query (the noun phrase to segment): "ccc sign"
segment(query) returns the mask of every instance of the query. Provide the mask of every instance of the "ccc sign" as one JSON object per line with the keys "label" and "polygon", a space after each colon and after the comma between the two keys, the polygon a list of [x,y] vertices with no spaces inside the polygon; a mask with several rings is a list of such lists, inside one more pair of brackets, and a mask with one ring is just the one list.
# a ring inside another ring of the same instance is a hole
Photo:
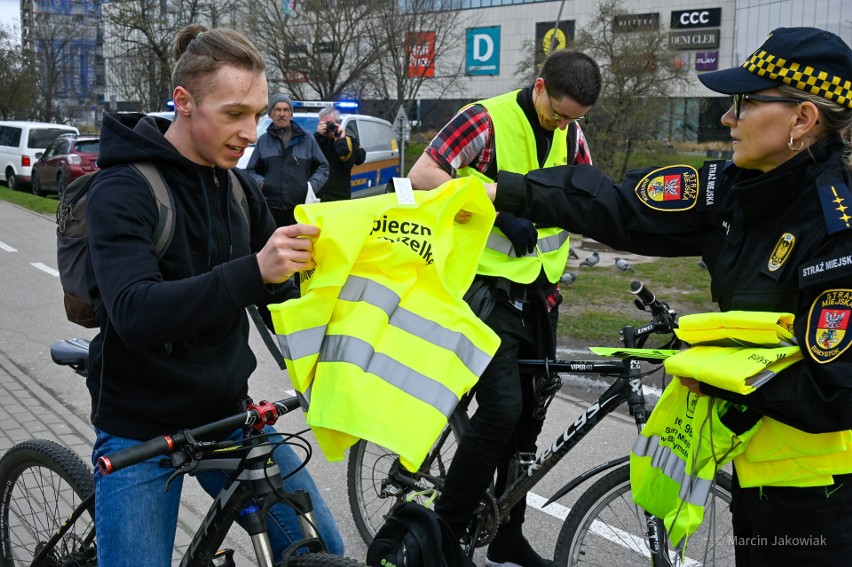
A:
{"label": "ccc sign", "polygon": [[671,12],[671,18],[670,27],[674,29],[694,28],[717,27],[721,26],[721,8],[705,8],[699,9],[676,11]]}

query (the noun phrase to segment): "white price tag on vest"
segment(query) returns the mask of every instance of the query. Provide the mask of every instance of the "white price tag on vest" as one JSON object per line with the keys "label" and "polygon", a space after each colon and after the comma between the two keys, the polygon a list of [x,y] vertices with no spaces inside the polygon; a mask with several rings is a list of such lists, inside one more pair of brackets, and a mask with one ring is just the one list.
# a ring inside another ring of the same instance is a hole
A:
{"label": "white price tag on vest", "polygon": [[416,204],[414,196],[414,192],[409,178],[405,178],[393,177],[393,184],[397,198],[399,204]]}

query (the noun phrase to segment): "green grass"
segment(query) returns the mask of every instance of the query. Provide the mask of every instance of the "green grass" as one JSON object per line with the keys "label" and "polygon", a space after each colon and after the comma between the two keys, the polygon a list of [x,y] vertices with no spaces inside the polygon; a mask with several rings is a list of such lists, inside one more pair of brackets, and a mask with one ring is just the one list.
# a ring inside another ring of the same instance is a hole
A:
{"label": "green grass", "polygon": [[0,186],[0,200],[16,204],[35,212],[52,215],[56,212],[58,201],[55,195],[48,197],[40,197],[27,192],[14,191],[5,186]]}
{"label": "green grass", "polygon": [[634,297],[629,291],[632,280],[641,280],[660,300],[669,304],[679,315],[719,310],[710,299],[709,285],[710,281],[708,272],[697,265],[699,258],[695,257],[662,258],[646,263],[633,263],[635,273],[620,272],[613,266],[606,266],[602,263],[592,268],[570,268],[577,278],[571,286],[562,286],[563,303],[560,307],[560,315],[558,327],[559,344],[617,346],[619,338],[618,332],[624,325],[640,325],[650,321],[650,314],[639,311],[632,302]]}

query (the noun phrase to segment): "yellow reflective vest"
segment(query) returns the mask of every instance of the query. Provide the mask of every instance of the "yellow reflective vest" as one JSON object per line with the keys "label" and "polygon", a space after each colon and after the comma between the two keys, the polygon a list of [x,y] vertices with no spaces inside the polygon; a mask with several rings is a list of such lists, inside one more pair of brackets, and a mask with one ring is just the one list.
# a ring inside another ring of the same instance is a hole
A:
{"label": "yellow reflective vest", "polygon": [[753,428],[742,435],[736,435],[719,420],[727,411],[738,411],[731,404],[692,393],[675,378],[667,387],[630,452],[630,480],[633,500],[644,509],[663,520],[671,542],[675,546],[700,526],[717,470],[742,452],[759,427]]}
{"label": "yellow reflective vest", "polygon": [[[568,232],[559,228],[548,227],[538,228],[538,239],[535,251],[521,256],[516,255],[511,242],[498,228],[493,227],[476,273],[482,275],[503,277],[521,284],[534,282],[543,268],[549,281],[555,284],[563,274],[568,258],[570,242]],[[534,134],[526,116],[516,100],[519,91],[514,91],[475,103],[481,105],[488,110],[494,127],[496,158],[499,169],[519,173],[526,173],[539,167]],[[567,136],[570,128],[554,130],[550,151],[543,167],[550,167],[568,164],[568,145]],[[458,176],[474,176],[489,182],[494,182],[473,168],[465,167],[458,170]]]}
{"label": "yellow reflective vest", "polygon": [[[724,313],[705,313],[681,317],[677,331],[678,337],[692,344],[701,344],[667,359],[665,365],[669,373],[691,377],[726,390],[747,394],[788,366],[803,359],[793,335],[793,313],[731,311]],[[828,486],[834,483],[833,475],[852,473],[852,430],[814,434],[808,433],[764,416],[759,429],[740,455],[733,460],[742,487],[773,486]],[[705,345],[729,345],[723,348]]]}
{"label": "yellow reflective vest", "polygon": [[[664,521],[672,541],[676,544],[698,527],[716,470],[732,458],[742,487],[772,486],[826,486],[834,483],[833,475],[852,473],[852,431],[809,434],[764,416],[751,429],[737,436],[719,420],[727,412],[745,409],[733,404],[690,393],[678,380],[672,380],[659,401],[631,451],[631,485],[635,502]],[[770,379],[785,379],[775,374],[803,359],[792,330],[793,314],[785,313],[732,311],[725,313],[708,313],[683,316],[679,322],[678,337],[696,345],[665,360],[667,373],[694,378],[726,390],[747,394]]]}
{"label": "yellow reflective vest", "polygon": [[[433,191],[414,191],[416,205],[399,204],[396,194],[296,207],[296,220],[320,227],[321,233],[314,245],[315,270],[302,275],[302,298],[269,307],[293,386],[309,400],[307,420],[328,460],[342,460],[345,450],[361,437],[393,450],[409,470],[417,470],[461,397],[473,386],[500,344],[497,336],[473,314],[461,297],[471,283],[495,213],[479,180],[467,178],[450,181]],[[454,217],[461,209],[474,213],[467,224],[454,223]]]}

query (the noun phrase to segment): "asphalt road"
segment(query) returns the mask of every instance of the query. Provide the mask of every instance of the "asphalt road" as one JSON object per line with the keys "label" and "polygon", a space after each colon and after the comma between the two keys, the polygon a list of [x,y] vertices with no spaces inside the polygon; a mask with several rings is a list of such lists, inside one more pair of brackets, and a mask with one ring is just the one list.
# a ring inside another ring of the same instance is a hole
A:
{"label": "asphalt road", "polygon": [[[56,367],[49,358],[49,346],[58,339],[77,337],[92,338],[94,332],[67,322],[64,315],[61,289],[56,268],[55,243],[55,224],[51,217],[36,214],[5,202],[0,203],[0,351],[24,374],[45,389],[55,401],[54,412],[69,412],[88,423],[89,397],[81,378],[69,370]],[[535,488],[529,499],[534,507],[538,506],[566,482],[584,470],[605,460],[625,455],[636,437],[636,428],[631,418],[613,413]],[[336,517],[350,557],[363,559],[366,549],[352,522],[346,495],[346,468],[344,462],[328,462],[316,446],[309,467]],[[552,402],[539,447],[550,445],[581,413],[588,404],[578,398],[593,399],[602,391],[600,384],[580,379],[569,379],[569,386]],[[528,513],[525,532],[535,548],[544,556],[552,556],[557,534],[570,505],[582,491],[582,487],[543,511],[536,509]],[[287,374],[279,369],[258,335],[254,334],[251,341],[261,363],[250,384],[254,399],[280,399],[291,387]],[[199,520],[211,500],[190,481],[185,484],[184,498],[186,529]],[[294,431],[306,428],[303,415],[294,414],[279,422],[279,429]],[[251,544],[239,533],[228,543],[244,555],[251,555]],[[484,564],[484,550],[479,550],[476,557],[479,564]]]}

